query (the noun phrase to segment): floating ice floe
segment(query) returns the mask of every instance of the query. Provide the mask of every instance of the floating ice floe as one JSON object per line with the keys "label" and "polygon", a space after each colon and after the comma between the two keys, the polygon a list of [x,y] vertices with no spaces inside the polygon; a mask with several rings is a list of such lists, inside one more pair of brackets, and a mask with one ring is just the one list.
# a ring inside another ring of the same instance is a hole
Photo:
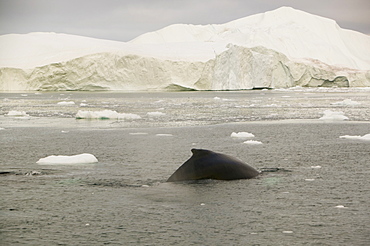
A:
{"label": "floating ice floe", "polygon": [[345,99],[345,100],[337,102],[331,103],[331,105],[344,106],[353,106],[360,105],[361,103],[354,101],[353,101],[350,99]]}
{"label": "floating ice floe", "polygon": [[6,113],[6,116],[19,117],[28,117],[29,115],[24,111],[19,111],[11,110],[13,111],[9,111],[7,115]]}
{"label": "floating ice floe", "polygon": [[352,136],[346,135],[338,137],[340,138],[346,139],[357,140],[370,141],[370,134],[367,134],[363,136]]}
{"label": "floating ice floe", "polygon": [[62,102],[58,102],[57,105],[64,105],[62,106],[71,105],[75,105],[75,102],[71,101],[60,101]]}
{"label": "floating ice floe", "polygon": [[36,163],[42,165],[46,165],[50,164],[55,165],[59,164],[63,165],[78,164],[85,164],[94,163],[98,162],[98,160],[94,155],[86,153],[82,154],[69,156],[57,155],[58,156],[53,155],[43,158],[39,159]]}
{"label": "floating ice floe", "polygon": [[149,112],[146,114],[150,117],[158,117],[166,115],[165,113],[161,112]]}
{"label": "floating ice floe", "polygon": [[336,111],[326,110],[322,113],[325,114],[320,118],[318,119],[322,120],[339,121],[343,120],[347,120],[350,119],[346,116],[345,116],[343,112],[339,111]]}
{"label": "floating ice floe", "polygon": [[140,116],[136,114],[124,113],[119,113],[115,111],[110,110],[96,111],[89,111],[79,110],[76,115],[75,118],[78,119],[128,119],[132,120],[137,119],[141,119],[141,117]]}
{"label": "floating ice floe", "polygon": [[255,137],[254,134],[246,132],[232,132],[231,137],[236,138],[251,138]]}
{"label": "floating ice floe", "polygon": [[311,166],[312,169],[320,169],[322,167],[320,166]]}
{"label": "floating ice floe", "polygon": [[245,144],[252,145],[262,145],[263,143],[259,141],[251,140],[246,141],[242,142]]}
{"label": "floating ice floe", "polygon": [[165,137],[171,137],[174,135],[170,134],[156,134],[156,136]]}
{"label": "floating ice floe", "polygon": [[217,97],[212,98],[215,100],[228,101],[233,101],[230,99]]}
{"label": "floating ice floe", "polygon": [[334,206],[337,208],[347,208],[343,205],[336,205],[338,206]]}
{"label": "floating ice floe", "polygon": [[128,133],[131,135],[148,135],[148,133],[144,132],[136,132],[132,133]]}

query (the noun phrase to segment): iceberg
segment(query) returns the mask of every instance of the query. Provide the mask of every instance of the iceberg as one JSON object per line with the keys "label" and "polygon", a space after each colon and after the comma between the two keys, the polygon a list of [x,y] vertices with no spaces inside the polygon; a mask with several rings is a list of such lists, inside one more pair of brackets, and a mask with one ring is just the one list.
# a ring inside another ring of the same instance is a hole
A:
{"label": "iceberg", "polygon": [[370,141],[370,134],[367,134],[363,136],[352,136],[348,135],[340,136],[339,138],[347,139],[356,140]]}
{"label": "iceberg", "polygon": [[263,143],[259,141],[253,140],[248,140],[243,142],[244,144],[253,145],[262,145]]}
{"label": "iceberg", "polygon": [[223,24],[201,25],[175,24],[156,31],[144,34],[128,42],[111,41],[65,34],[49,33],[11,34],[0,36],[0,91],[22,91],[106,90],[142,91],[155,90],[240,90],[258,88],[319,87],[370,87],[370,36],[361,33],[340,28],[335,21],[288,7],[283,7],[272,11],[243,18]]}
{"label": "iceberg", "polygon": [[254,134],[246,132],[232,132],[230,136],[230,137],[235,138],[251,138],[255,137]]}
{"label": "iceberg", "polygon": [[58,155],[56,156],[54,155],[48,156],[44,158],[39,159],[36,163],[42,165],[55,165],[59,164],[61,165],[80,164],[85,164],[94,163],[98,162],[98,160],[94,155],[86,153],[82,154],[69,156]]}

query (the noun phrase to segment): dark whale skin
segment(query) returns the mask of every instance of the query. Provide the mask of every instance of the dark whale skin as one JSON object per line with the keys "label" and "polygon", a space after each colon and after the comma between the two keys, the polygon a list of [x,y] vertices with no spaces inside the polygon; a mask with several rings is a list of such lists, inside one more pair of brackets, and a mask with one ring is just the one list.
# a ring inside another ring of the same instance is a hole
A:
{"label": "dark whale skin", "polygon": [[250,179],[256,177],[261,173],[252,167],[233,157],[223,154],[214,152],[209,150],[201,149],[192,149],[191,151],[193,154],[190,159],[189,159],[182,165],[168,178],[167,182],[171,182],[191,180],[212,179],[223,180]]}

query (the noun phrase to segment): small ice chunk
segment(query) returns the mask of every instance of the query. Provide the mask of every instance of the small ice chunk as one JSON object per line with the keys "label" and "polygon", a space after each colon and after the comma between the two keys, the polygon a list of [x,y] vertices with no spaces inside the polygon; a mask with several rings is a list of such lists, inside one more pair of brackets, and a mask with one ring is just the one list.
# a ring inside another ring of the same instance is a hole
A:
{"label": "small ice chunk", "polygon": [[349,118],[345,116],[344,117],[344,113],[340,111],[336,111],[326,110],[322,113],[325,114],[319,119],[322,120],[339,121],[344,120],[348,120]]}
{"label": "small ice chunk", "polygon": [[203,206],[206,204],[204,203],[199,204],[202,206]]}
{"label": "small ice chunk", "polygon": [[340,138],[346,139],[357,140],[370,141],[370,134],[367,134],[363,136],[352,136],[346,135],[338,137]]}
{"label": "small ice chunk", "polygon": [[1,128],[0,126],[0,130],[5,130],[5,128]]}
{"label": "small ice chunk", "polygon": [[128,133],[131,135],[148,135],[148,133],[142,132],[136,132],[132,133]]}
{"label": "small ice chunk", "polygon": [[85,103],[80,103],[80,107],[85,107],[89,105]]}
{"label": "small ice chunk", "polygon": [[60,101],[62,102],[58,102],[57,105],[67,106],[68,105],[75,105],[75,102],[71,101]]}
{"label": "small ice chunk", "polygon": [[156,136],[165,137],[170,137],[174,135],[170,134],[156,134]]}
{"label": "small ice chunk", "polygon": [[251,138],[256,137],[251,133],[245,132],[241,132],[235,133],[237,132],[232,132],[231,137],[236,138]]}
{"label": "small ice chunk", "polygon": [[288,234],[292,234],[294,232],[292,231],[284,231],[281,233]]}
{"label": "small ice chunk", "polygon": [[126,113],[119,113],[115,111],[110,110],[96,111],[89,111],[79,110],[76,115],[75,118],[78,119],[132,119],[130,120],[137,119],[141,119],[141,117],[140,116],[136,114]]}
{"label": "small ice chunk", "polygon": [[61,165],[79,164],[83,164],[94,163],[98,162],[97,158],[93,155],[92,154],[84,153],[85,154],[81,154],[69,156],[57,155],[58,156],[52,155],[44,158],[38,159],[40,160],[35,163],[42,165],[47,165],[49,164],[54,165],[63,164]]}
{"label": "small ice chunk", "polygon": [[331,105],[344,106],[353,106],[360,105],[361,103],[354,101],[353,101],[350,99],[345,99],[345,100],[337,102],[331,103]]}
{"label": "small ice chunk", "polygon": [[165,113],[161,112],[149,112],[146,114],[150,117],[160,117],[166,115]]}
{"label": "small ice chunk", "polygon": [[242,142],[245,144],[252,145],[262,145],[263,143],[259,141],[251,140],[246,141]]}
{"label": "small ice chunk", "polygon": [[212,99],[217,100],[221,100],[221,98],[219,97],[215,97]]}
{"label": "small ice chunk", "polygon": [[9,113],[5,115],[8,116],[12,116],[17,117],[22,116],[20,117],[29,116],[25,111],[18,111],[12,110],[8,112]]}
{"label": "small ice chunk", "polygon": [[279,105],[275,104],[267,104],[269,105],[265,105],[265,107],[279,107]]}
{"label": "small ice chunk", "polygon": [[337,208],[347,208],[343,205],[336,205],[338,206],[334,206]]}
{"label": "small ice chunk", "polygon": [[322,167],[318,165],[319,166],[311,166],[312,169],[320,169]]}
{"label": "small ice chunk", "polygon": [[314,181],[316,179],[305,179],[305,181]]}

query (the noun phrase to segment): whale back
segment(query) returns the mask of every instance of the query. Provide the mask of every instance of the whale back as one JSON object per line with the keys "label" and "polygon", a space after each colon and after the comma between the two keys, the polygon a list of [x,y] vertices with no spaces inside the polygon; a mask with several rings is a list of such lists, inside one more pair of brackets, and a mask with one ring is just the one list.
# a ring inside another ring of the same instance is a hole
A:
{"label": "whale back", "polygon": [[254,178],[260,173],[252,167],[233,157],[223,154],[214,152],[209,150],[201,149],[191,149],[193,155],[171,175],[167,181],[168,182],[191,180],[209,179],[224,180],[247,179]]}

